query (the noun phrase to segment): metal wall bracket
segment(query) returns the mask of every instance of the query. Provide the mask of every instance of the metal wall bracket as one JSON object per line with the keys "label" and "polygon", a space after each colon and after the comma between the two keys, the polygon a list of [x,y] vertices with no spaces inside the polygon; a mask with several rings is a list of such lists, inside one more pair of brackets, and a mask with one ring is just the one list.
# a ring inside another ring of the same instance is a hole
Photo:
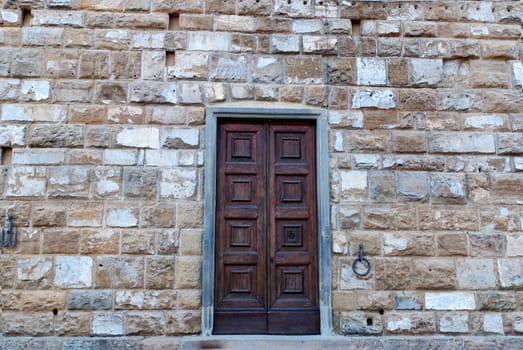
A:
{"label": "metal wall bracket", "polygon": [[[352,265],[353,272],[357,275],[361,277],[365,277],[366,276],[370,273],[371,269],[371,265],[370,261],[366,258],[365,259],[363,249],[363,245],[361,242],[359,245],[359,252],[358,256],[354,261]],[[358,268],[358,263],[362,265],[364,267],[362,268]]]}
{"label": "metal wall bracket", "polygon": [[16,246],[17,242],[18,234],[18,229],[13,229],[13,216],[9,214],[8,216],[7,214],[7,230],[6,228],[2,228],[2,230],[0,246],[3,247],[11,248]]}

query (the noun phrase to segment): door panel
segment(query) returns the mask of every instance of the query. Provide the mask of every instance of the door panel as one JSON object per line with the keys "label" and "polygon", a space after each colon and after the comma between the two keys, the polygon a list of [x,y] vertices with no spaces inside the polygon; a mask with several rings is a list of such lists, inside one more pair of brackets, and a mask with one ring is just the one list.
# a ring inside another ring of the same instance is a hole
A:
{"label": "door panel", "polygon": [[275,334],[319,334],[316,201],[315,156],[315,140],[314,125],[309,123],[269,122],[226,122],[219,124],[217,181],[215,319],[213,332],[220,334],[268,333]]}

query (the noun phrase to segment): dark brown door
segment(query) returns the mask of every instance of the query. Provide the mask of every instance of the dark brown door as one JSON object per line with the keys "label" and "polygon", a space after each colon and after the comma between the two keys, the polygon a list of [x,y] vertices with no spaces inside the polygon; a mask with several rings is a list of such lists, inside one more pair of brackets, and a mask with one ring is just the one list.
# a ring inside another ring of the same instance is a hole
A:
{"label": "dark brown door", "polygon": [[315,127],[313,123],[299,122],[254,121],[246,122],[224,121],[219,124],[218,140],[216,238],[216,268],[214,334],[319,334],[316,210],[315,145]]}

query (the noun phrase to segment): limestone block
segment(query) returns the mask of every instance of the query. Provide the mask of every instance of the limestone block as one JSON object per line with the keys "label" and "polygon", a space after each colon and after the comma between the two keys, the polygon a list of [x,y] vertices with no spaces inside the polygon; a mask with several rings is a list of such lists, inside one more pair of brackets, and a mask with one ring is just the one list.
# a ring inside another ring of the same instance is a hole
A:
{"label": "limestone block", "polygon": [[292,32],[302,34],[308,33],[309,34],[323,34],[324,30],[323,28],[323,24],[322,20],[318,19],[297,19],[292,22]]}
{"label": "limestone block", "polygon": [[421,310],[423,306],[422,294],[413,292],[394,292],[394,309],[399,310]]}
{"label": "limestone block", "polygon": [[203,224],[203,208],[202,203],[196,202],[181,202],[177,204],[177,225],[179,229],[190,228],[201,228]]}
{"label": "limestone block", "polygon": [[338,41],[336,37],[328,37],[320,36],[304,35],[302,39],[303,51],[305,53],[313,53],[332,54],[336,53],[338,46]]}
{"label": "limestone block", "polygon": [[396,94],[394,90],[390,89],[367,89],[365,90],[357,89],[353,97],[352,104],[352,108],[359,108],[372,107],[380,109],[388,109],[396,107]]}
{"label": "limestone block", "polygon": [[151,291],[147,290],[143,291],[137,290],[119,290],[115,292],[115,310],[154,310],[164,310],[176,308],[177,294],[174,290],[165,290]]}
{"label": "limestone block", "polygon": [[361,224],[361,218],[360,211],[359,207],[349,206],[343,206],[339,205],[337,212],[337,221],[340,229],[348,229],[359,228]]}
{"label": "limestone block", "polygon": [[77,227],[98,227],[102,226],[103,212],[103,204],[94,202],[83,202],[79,201],[71,204],[68,208],[68,213],[67,220],[68,226]]}
{"label": "limestone block", "polygon": [[469,323],[469,318],[467,313],[441,313],[439,316],[439,329],[441,332],[452,333],[467,333],[469,330],[468,321]]}
{"label": "limestone block", "polygon": [[405,230],[410,229],[415,226],[416,217],[414,208],[410,207],[397,207],[376,206],[372,207],[365,207],[363,210],[363,227],[369,229]]}
{"label": "limestone block", "polygon": [[255,56],[251,61],[250,67],[251,73],[251,77],[254,82],[269,83],[278,83],[282,81],[283,75],[283,63],[282,59],[274,57],[259,56]]}
{"label": "limestone block", "polygon": [[468,237],[469,243],[469,255],[473,256],[484,257],[499,257],[504,255],[506,250],[506,239],[505,235],[494,233],[483,234],[479,233],[469,233]]}
{"label": "limestone block", "polygon": [[492,2],[481,2],[483,3],[476,4],[466,3],[463,9],[459,13],[461,21],[462,20],[478,22],[495,22],[496,20],[493,10],[493,6]]}
{"label": "limestone block", "polygon": [[33,288],[46,289],[51,287],[51,279],[53,276],[53,259],[48,257],[33,257],[29,258],[19,259],[17,267],[17,278],[16,285]]}
{"label": "limestone block", "polygon": [[519,234],[510,234],[512,235],[507,235],[507,252],[506,250],[507,257],[510,257],[523,256],[523,236]]}
{"label": "limestone block", "polygon": [[79,246],[79,236],[80,232],[78,230],[74,230],[59,228],[50,228],[43,230],[43,234],[42,253],[47,254],[77,254]]}
{"label": "limestone block", "polygon": [[174,278],[175,288],[179,289],[183,289],[200,288],[201,284],[201,267],[202,263],[200,257],[176,256],[174,266],[175,267]]}
{"label": "limestone block", "polygon": [[480,43],[481,56],[485,59],[518,59],[518,48],[516,42],[512,41],[508,41],[500,40],[496,41],[486,40],[482,40]]}
{"label": "limestone block", "polygon": [[516,298],[514,292],[496,291],[486,291],[482,292],[477,292],[478,309],[483,311],[508,311],[515,310],[517,306]]}
{"label": "limestone block", "polygon": [[95,31],[94,45],[96,49],[121,50],[125,50],[129,49],[131,41],[131,34],[129,30],[117,29],[110,29],[108,30],[102,29]]}
{"label": "limestone block", "polygon": [[195,169],[160,169],[160,196],[163,198],[191,198],[196,195],[197,185],[197,173]]}
{"label": "limestone block", "polygon": [[64,32],[64,28],[56,28],[34,27],[26,27],[22,29],[22,44],[28,46],[59,46],[62,40]]}
{"label": "limestone block", "polygon": [[183,13],[179,17],[179,25],[180,29],[189,30],[195,30],[208,31],[212,30],[213,26],[213,17],[214,16],[210,15]]}
{"label": "limestone block", "polygon": [[468,133],[432,133],[428,135],[429,152],[434,153],[495,153],[495,147],[494,136],[490,134]]}
{"label": "limestone block", "polygon": [[155,149],[160,148],[159,129],[156,127],[125,127],[120,130],[116,135],[116,144],[122,146],[141,148],[150,148]]}
{"label": "limestone block", "polygon": [[511,71],[512,75],[513,87],[515,88],[520,87],[518,88],[523,88],[523,63],[520,61],[513,61],[515,62],[511,62]]}
{"label": "limestone block", "polygon": [[95,258],[94,271],[94,288],[143,288],[144,266],[143,257],[123,256],[98,256]]}
{"label": "limestone block", "polygon": [[89,168],[85,167],[76,167],[65,166],[67,167],[48,168],[48,174],[49,178],[47,188],[47,193],[49,197],[58,197],[62,198],[66,197],[71,198],[85,198],[88,196],[90,187],[89,178],[90,177]]}
{"label": "limestone block", "polygon": [[109,12],[87,11],[85,15],[86,17],[85,21],[86,23],[86,27],[99,29],[102,28],[111,28],[113,23],[113,14]]}
{"label": "limestone block", "polygon": [[[486,232],[503,231],[510,232],[519,230],[519,223],[517,209],[511,206],[499,206],[495,207],[484,207],[480,210],[481,228]],[[517,250],[518,248],[518,243],[511,247],[511,245],[507,243],[507,248],[509,249],[513,248]],[[507,235],[507,239],[512,236]],[[512,242],[516,244],[516,241]]]}
{"label": "limestone block", "polygon": [[114,21],[114,28],[137,29],[168,29],[169,17],[167,13],[140,14],[126,13],[121,14],[115,14]]}
{"label": "limestone block", "polygon": [[197,52],[181,52],[176,54],[176,61],[174,66],[168,66],[168,75],[174,77],[178,78],[193,79],[193,78],[200,79],[207,79],[209,72],[209,54],[205,53]]}
{"label": "limestone block", "polygon": [[[19,46],[21,41],[21,33],[18,27],[14,27],[12,28],[4,27],[0,29],[0,44],[7,46]],[[4,62],[5,52],[6,51],[10,52],[10,50],[6,50],[0,54],[2,63],[7,63],[6,66],[1,68],[0,71],[1,73],[7,72],[8,61]]]}
{"label": "limestone block", "polygon": [[201,313],[198,311],[191,311],[187,310],[183,311],[166,312],[166,335],[173,335],[194,334],[200,332],[201,328]]}
{"label": "limestone block", "polygon": [[480,57],[481,48],[478,40],[464,39],[458,40],[450,40],[450,58],[456,59],[459,58],[465,58],[472,59]]}
{"label": "limestone block", "polygon": [[195,51],[228,51],[231,45],[231,38],[230,33],[220,32],[189,32],[187,35],[187,49]]}
{"label": "limestone block", "polygon": [[122,207],[116,206],[117,207],[107,208],[106,213],[106,225],[114,227],[134,227],[138,225],[139,209],[138,207],[134,208],[127,206]]}
{"label": "limestone block", "polygon": [[434,256],[434,239],[433,235],[429,234],[406,232],[399,232],[389,233],[383,233],[383,251],[385,256]]}
{"label": "limestone block", "polygon": [[33,205],[31,209],[31,220],[33,227],[38,226],[65,226],[66,210],[65,206],[45,204],[46,205]]}
{"label": "limestone block", "polygon": [[5,8],[0,11],[0,17],[4,26],[15,25],[20,25],[21,19],[21,14],[19,10],[12,10]]}
{"label": "limestone block", "polygon": [[60,288],[84,288],[92,286],[92,258],[82,256],[78,257],[74,256],[56,256],[56,269],[54,279],[54,286]]}
{"label": "limestone block", "polygon": [[381,58],[356,58],[357,84],[360,85],[368,85],[372,86],[381,85],[387,85],[387,73],[386,60]]}
{"label": "limestone block", "polygon": [[227,98],[228,93],[226,84],[218,83],[204,83],[202,87],[203,94],[207,102],[210,103],[224,102]]}
{"label": "limestone block", "polygon": [[156,205],[144,206],[142,208],[142,212],[140,222],[140,227],[160,227],[169,228],[175,226],[176,218],[176,208],[174,205],[166,204],[154,204]]}
{"label": "limestone block", "polygon": [[199,104],[203,102],[203,96],[200,87],[199,83],[180,83],[179,86],[179,97],[180,95],[179,101],[180,103],[189,104]]}
{"label": "limestone block", "polygon": [[50,122],[63,122],[67,115],[67,107],[59,105],[48,105],[42,104],[38,105],[10,104],[2,104],[2,121],[27,121]]}
{"label": "limestone block", "polygon": [[368,256],[380,256],[382,248],[381,247],[381,232],[353,230],[348,233],[348,254],[352,256],[357,256],[359,252],[359,244],[364,244],[364,254]]}
{"label": "limestone block", "polygon": [[26,138],[27,127],[22,125],[2,125],[0,128],[0,146],[5,147],[21,146],[25,146],[26,142],[25,140]]}
{"label": "limestone block", "polygon": [[167,150],[162,149],[158,150],[145,150],[145,164],[149,166],[175,166],[180,164],[179,160],[180,152],[176,150]]}
{"label": "limestone block", "polygon": [[342,335],[378,335],[382,334],[383,330],[383,325],[381,317],[378,317],[378,313],[367,313],[359,311],[345,313],[340,320],[340,326]]}
{"label": "limestone block", "polygon": [[[171,38],[167,33],[163,32],[152,32],[148,31],[144,32],[140,31],[133,31],[131,35],[131,39],[130,46],[131,49],[167,49],[167,46],[170,45],[176,46],[174,34]],[[169,44],[169,39],[173,39],[173,43]]]}
{"label": "limestone block", "polygon": [[[103,154],[104,164],[107,165],[137,165],[138,155],[139,155],[137,150],[121,149],[106,149]],[[113,188],[113,186],[110,187]]]}
{"label": "limestone block", "polygon": [[392,292],[386,291],[361,291],[356,294],[355,304],[356,302],[356,309],[361,310],[366,310],[377,311],[381,309],[389,310],[393,308],[393,297]]}
{"label": "limestone block", "polygon": [[399,258],[382,258],[375,260],[375,281],[376,279],[375,288],[377,290],[408,290],[413,288],[412,280],[411,263],[409,259]]}
{"label": "limestone block", "polygon": [[441,83],[443,76],[443,61],[440,59],[418,59],[414,58],[409,60],[409,83],[413,86],[437,86]]}
{"label": "limestone block", "polygon": [[391,313],[387,313],[384,319],[384,325],[387,334],[426,334],[435,333],[437,330],[434,313],[430,312],[395,312]]}
{"label": "limestone block", "polygon": [[124,193],[124,197],[129,198],[156,199],[157,193],[157,173],[156,169],[132,168],[126,168],[124,171],[123,181]]}
{"label": "limestone block", "polygon": [[2,332],[4,336],[49,336],[53,335],[53,315],[50,313],[33,313],[3,312],[0,316],[0,321],[2,325]]}
{"label": "limestone block", "polygon": [[505,62],[490,60],[471,60],[470,62],[471,86],[477,88],[490,88],[494,87],[505,88],[509,87],[509,79],[507,66]]}
{"label": "limestone block", "polygon": [[[110,73],[114,78],[119,79],[136,79],[141,76],[142,64],[142,55],[140,52],[130,51],[120,51],[116,52],[111,52],[111,68]],[[147,62],[146,60],[147,64],[152,64],[152,62]]]}
{"label": "limestone block", "polygon": [[79,66],[79,78],[92,78],[96,79],[105,78],[109,77],[110,61],[110,56],[108,51],[94,50],[89,50],[82,52],[79,58],[80,61]]}
{"label": "limestone block", "polygon": [[336,111],[332,110],[329,111],[328,120],[330,125],[342,127],[363,128],[363,113],[360,111]]}
{"label": "limestone block", "polygon": [[91,315],[87,313],[69,312],[63,312],[56,315],[54,322],[54,331],[56,336],[87,336],[90,334],[91,324]]}
{"label": "limestone block", "polygon": [[116,336],[124,334],[124,313],[97,313],[99,314],[94,314],[93,318],[91,331],[91,335],[96,336]]}
{"label": "limestone block", "polygon": [[45,169],[39,167],[23,166],[10,167],[7,176],[6,189],[5,196],[22,197],[30,196],[35,197],[40,197],[45,194],[46,184],[46,178]]}
{"label": "limestone block", "polygon": [[176,253],[179,246],[179,230],[168,230],[164,229],[156,233],[157,251],[158,254],[172,254]]}
{"label": "limestone block", "polygon": [[147,255],[154,254],[155,248],[155,232],[143,231],[126,230],[122,233],[121,246],[121,252],[127,254],[149,254]]}
{"label": "limestone block", "polygon": [[128,84],[127,82],[105,81],[95,82],[95,87],[94,98],[96,103],[101,103],[106,105],[111,104],[122,104],[127,102],[127,96]]}
{"label": "limestone block", "polygon": [[247,57],[244,55],[213,55],[210,60],[210,71],[209,75],[210,79],[215,80],[238,81],[245,81],[247,78],[247,74],[248,70],[247,65]]}
{"label": "limestone block", "polygon": [[277,34],[271,36],[271,48],[274,53],[296,53],[300,52],[301,37],[297,35],[281,35]]}
{"label": "limestone block", "polygon": [[519,258],[514,258],[510,259],[498,259],[498,264],[499,280],[501,287],[510,289],[519,288],[523,285],[523,259]]}
{"label": "limestone block", "polygon": [[466,178],[464,174],[450,174],[442,173],[444,174],[433,173],[430,175],[431,181],[431,199],[433,203],[452,204],[462,204],[466,202],[467,198]]}
{"label": "limestone block", "polygon": [[275,0],[273,9],[275,13],[283,15],[287,15],[291,17],[312,17],[313,15],[314,7],[312,1],[296,1],[289,2],[285,0]]}
{"label": "limestone block", "polygon": [[239,31],[244,32],[255,32],[255,17],[249,16],[222,15],[221,15],[219,15],[214,18],[214,31],[235,32]]}
{"label": "limestone block", "polygon": [[520,113],[520,109],[517,108],[523,103],[523,95],[521,91],[504,89],[491,89],[483,89],[483,108],[486,113]]}
{"label": "limestone block", "polygon": [[519,195],[523,189],[523,177],[519,174],[491,174],[491,188],[492,198],[496,201],[500,203],[522,203],[520,196]]}
{"label": "limestone block", "polygon": [[165,332],[165,314],[159,311],[157,312],[128,312],[125,317],[126,323],[125,329],[126,335],[163,335]]}
{"label": "limestone block", "polygon": [[238,14],[256,15],[260,16],[264,15],[268,16],[271,12],[272,8],[272,0],[245,0],[237,3],[237,8]]}
{"label": "limestone block", "polygon": [[494,314],[483,314],[482,331],[486,333],[503,334],[504,334],[503,319],[502,314],[500,313],[496,313]]}
{"label": "limestone block", "polygon": [[365,201],[368,195],[367,192],[368,190],[367,173],[368,172],[364,171],[342,170],[344,171],[340,171],[342,197],[344,200],[357,201]]}
{"label": "limestone block", "polygon": [[147,257],[146,260],[147,269],[146,274],[146,288],[151,289],[171,289],[174,285],[175,261],[173,257]]}
{"label": "limestone block", "polygon": [[397,193],[400,197],[397,199],[404,201],[419,201],[424,202],[428,200],[429,194],[429,189],[428,174],[423,172],[397,172]]}
{"label": "limestone block", "polygon": [[494,264],[492,259],[458,259],[456,264],[457,266],[457,275],[458,287],[461,289],[481,289],[496,288],[496,277],[494,271]]}
{"label": "limestone block", "polygon": [[470,113],[463,115],[464,119],[464,127],[469,129],[490,130],[501,130],[506,129],[507,123],[507,116],[503,114],[482,114]]}
{"label": "limestone block", "polygon": [[20,95],[20,91],[21,81],[17,79],[2,79],[0,82],[0,100],[4,101],[8,101],[15,102],[17,101]]}
{"label": "limestone block", "polygon": [[80,242],[80,254],[117,254],[119,249],[120,237],[119,232],[111,229],[89,229],[81,231]]}
{"label": "limestone block", "polygon": [[418,289],[455,289],[457,280],[456,279],[456,270],[455,261],[448,259],[436,259],[421,258],[419,259],[413,260],[412,265],[413,265],[412,270],[413,286]]}
{"label": "limestone block", "polygon": [[76,28],[84,27],[85,23],[85,14],[82,12],[76,12],[56,10],[51,11],[47,10],[32,10],[32,26],[49,26],[72,27],[78,27]]}
{"label": "limestone block", "polygon": [[453,233],[448,234],[440,234],[437,239],[438,245],[438,252],[440,256],[460,256],[467,255],[467,237],[465,234]]}
{"label": "limestone block", "polygon": [[138,80],[131,83],[130,102],[157,103],[162,103],[177,104],[177,87],[175,83],[146,81]]}
{"label": "limestone block", "polygon": [[52,310],[56,308],[61,311],[65,309],[66,299],[66,291],[24,291],[21,295],[21,311],[34,312],[43,312]]}
{"label": "limestone block", "polygon": [[474,310],[476,307],[476,302],[475,297],[473,292],[425,292],[425,308],[429,310]]}
{"label": "limestone block", "polygon": [[359,169],[363,170],[364,169],[378,169],[380,165],[381,156],[374,154],[354,154],[352,157],[352,168],[356,170]]}
{"label": "limestone block", "polygon": [[523,154],[523,135],[516,133],[500,133],[497,135],[498,143],[498,153],[503,155],[508,154]]}
{"label": "limestone block", "polygon": [[396,202],[396,178],[394,173],[390,172],[383,172],[369,172],[369,196],[372,201],[379,202]]}

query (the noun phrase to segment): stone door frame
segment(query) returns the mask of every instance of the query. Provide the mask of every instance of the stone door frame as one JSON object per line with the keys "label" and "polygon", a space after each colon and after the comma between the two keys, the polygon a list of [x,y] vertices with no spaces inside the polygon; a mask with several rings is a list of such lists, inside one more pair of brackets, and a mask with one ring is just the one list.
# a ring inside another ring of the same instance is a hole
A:
{"label": "stone door frame", "polygon": [[320,329],[321,335],[332,335],[331,276],[331,255],[330,251],[331,241],[329,206],[329,195],[330,191],[329,180],[328,124],[326,112],[320,109],[315,109],[295,107],[280,107],[275,104],[266,104],[256,103],[256,106],[236,106],[232,104],[207,108],[206,114],[205,137],[205,168],[204,201],[203,263],[202,268],[202,335],[207,336],[212,335],[214,310],[215,252],[215,221],[216,199],[216,164],[217,126],[219,118],[255,119],[276,120],[288,119],[293,120],[316,120],[316,166],[318,246],[319,299],[320,313]]}

